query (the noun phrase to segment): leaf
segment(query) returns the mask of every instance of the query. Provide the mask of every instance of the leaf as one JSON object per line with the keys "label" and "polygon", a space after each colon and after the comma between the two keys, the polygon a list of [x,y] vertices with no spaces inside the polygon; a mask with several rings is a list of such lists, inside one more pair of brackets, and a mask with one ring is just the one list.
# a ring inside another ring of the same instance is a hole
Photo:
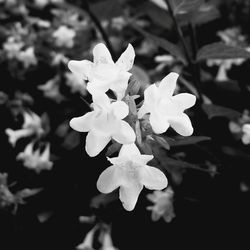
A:
{"label": "leaf", "polygon": [[200,25],[214,20],[220,17],[220,13],[216,6],[215,5],[206,3],[207,4],[204,4],[198,9],[191,12],[189,12],[177,15],[176,17],[178,22],[181,26],[190,23],[190,22],[196,25]]}
{"label": "leaf", "polygon": [[175,5],[175,7],[173,9],[175,15],[181,13],[193,11],[198,9],[204,2],[204,0],[183,0],[180,2],[179,0],[179,4]]}
{"label": "leaf", "polygon": [[140,82],[133,76],[135,75],[132,75],[129,80],[128,86],[126,91],[125,93],[125,97],[127,94],[132,95],[136,95],[138,93],[141,86]]}
{"label": "leaf", "polygon": [[231,120],[234,119],[238,119],[241,115],[241,113],[237,111],[230,108],[225,107],[217,105],[211,104],[204,104],[203,103],[202,108],[208,116],[209,120],[210,119],[214,117],[225,117]]}
{"label": "leaf", "polygon": [[108,157],[112,155],[118,151],[119,151],[122,145],[121,144],[117,142],[112,142],[114,143],[110,145],[107,150],[105,155]]}
{"label": "leaf", "polygon": [[217,43],[213,43],[206,45],[199,49],[196,60],[199,61],[205,60],[208,59],[227,59],[234,58],[232,59],[241,58],[250,58],[250,53],[248,52],[244,49],[239,47],[235,47],[227,45],[221,42],[215,42]]}
{"label": "leaf", "polygon": [[90,8],[94,14],[98,17],[99,20],[110,20],[115,17],[118,17],[123,15],[123,11],[120,4],[119,5],[119,1],[113,0],[105,0],[99,2],[90,4]]}
{"label": "leaf", "polygon": [[139,11],[141,11],[147,15],[155,24],[160,26],[164,28],[169,30],[172,28],[173,22],[167,11],[159,7],[155,4],[151,2],[145,2],[139,9]]}
{"label": "leaf", "polygon": [[178,137],[174,139],[176,140],[173,140],[169,141],[169,145],[172,147],[181,146],[192,145],[200,142],[212,140],[211,139],[210,137],[202,136],[190,136],[188,137]]}
{"label": "leaf", "polygon": [[182,51],[179,47],[172,43],[167,40],[164,39],[149,33],[143,30],[139,27],[133,24],[130,25],[136,30],[143,35],[148,39],[152,41],[155,45],[165,50],[174,56],[186,65],[187,65],[187,62],[183,52]]}
{"label": "leaf", "polygon": [[170,150],[170,146],[169,144],[164,137],[156,135],[152,135],[152,138],[161,146],[167,150]]}
{"label": "leaf", "polygon": [[[131,70],[132,75],[133,73],[133,77],[139,82],[136,84],[140,85],[138,86],[138,90],[137,93],[134,94],[137,94],[140,88],[145,89],[150,82],[150,79],[148,73],[142,68],[136,65],[135,64]],[[134,95],[133,93],[132,95]]]}

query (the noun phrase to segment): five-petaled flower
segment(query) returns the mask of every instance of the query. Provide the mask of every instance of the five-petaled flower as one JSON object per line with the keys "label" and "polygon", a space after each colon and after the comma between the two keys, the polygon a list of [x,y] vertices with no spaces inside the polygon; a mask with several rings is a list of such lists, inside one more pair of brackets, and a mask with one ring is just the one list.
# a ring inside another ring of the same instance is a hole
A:
{"label": "five-petaled flower", "polygon": [[155,84],[150,85],[144,92],[144,102],[138,112],[139,119],[143,117],[146,113],[150,113],[149,120],[151,126],[153,130],[156,134],[160,134],[165,132],[171,126],[175,131],[181,135],[186,136],[190,136],[193,132],[193,128],[191,122],[189,118],[184,112],[184,110],[190,108],[195,104],[196,98],[193,94],[183,93],[173,96],[174,91],[176,86],[176,82],[179,75],[176,73],[172,72],[165,77],[159,84],[159,87]]}
{"label": "five-petaled flower", "polygon": [[152,212],[151,216],[153,221],[157,221],[162,217],[167,223],[172,221],[171,220],[175,217],[173,202],[173,197],[174,193],[171,187],[168,187],[168,188],[162,191],[155,191],[152,193],[147,195],[147,197],[150,201],[154,203],[152,206],[148,206],[147,209],[147,210],[151,210]]}
{"label": "five-petaled flower", "polygon": [[70,126],[75,130],[79,132],[89,132],[86,138],[86,142],[85,149],[89,156],[93,157],[99,154],[112,139],[122,144],[129,144],[135,142],[135,132],[126,121],[122,120],[128,115],[129,111],[129,107],[125,102],[121,101],[111,102],[107,95],[104,93],[96,92],[93,96],[93,101],[92,105],[94,110],[80,117],[73,118],[70,122]]}
{"label": "five-petaled flower", "polygon": [[5,131],[9,138],[8,137],[9,143],[13,146],[15,146],[17,141],[22,138],[27,137],[34,135],[38,136],[37,137],[41,136],[44,132],[44,130],[42,127],[42,123],[41,119],[38,115],[33,112],[29,111],[31,112],[23,112],[24,122],[21,129],[16,130],[10,129],[12,128],[7,128]]}
{"label": "five-petaled flower", "polygon": [[121,55],[119,59],[114,63],[110,53],[106,46],[101,42],[94,47],[93,52],[93,63],[87,60],[77,61],[73,60],[69,61],[68,66],[70,70],[74,73],[78,75],[85,80],[88,80],[87,90],[92,94],[98,91],[106,92],[110,89],[114,91],[117,96],[118,100],[121,100],[124,96],[126,89],[128,85],[128,81],[131,75],[128,71],[132,68],[134,60],[135,54],[133,46],[130,43],[127,48]]}
{"label": "five-petaled flower", "polygon": [[25,167],[29,169],[33,169],[35,172],[39,173],[43,170],[51,170],[53,165],[53,163],[54,162],[50,161],[50,145],[48,142],[45,147],[45,148],[41,154],[39,147],[35,151],[34,148],[34,142],[30,142],[25,148],[23,152],[21,152],[18,154],[16,159],[18,160],[22,160]]}
{"label": "five-petaled flower", "polygon": [[153,155],[141,155],[139,150],[134,143],[133,144],[123,145],[119,153],[119,157],[109,158],[108,159],[113,165],[104,170],[98,179],[97,183],[97,187],[100,192],[105,193],[109,193],[119,187],[119,197],[122,203],[124,208],[129,211],[133,210],[136,204],[138,197],[144,186],[148,189],[155,190],[159,190],[163,189],[167,186],[168,182],[166,176],[162,171],[155,167],[148,166],[147,162],[153,159]]}

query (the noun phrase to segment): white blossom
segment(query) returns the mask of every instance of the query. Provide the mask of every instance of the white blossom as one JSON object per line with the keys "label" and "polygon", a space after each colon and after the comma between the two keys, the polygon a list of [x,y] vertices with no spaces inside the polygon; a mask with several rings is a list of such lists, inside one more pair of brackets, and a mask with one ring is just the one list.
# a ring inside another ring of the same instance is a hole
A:
{"label": "white blossom", "polygon": [[149,120],[151,126],[153,130],[156,134],[160,134],[165,132],[171,126],[175,131],[181,135],[186,136],[190,136],[193,132],[193,128],[191,122],[189,118],[184,112],[184,110],[190,108],[195,104],[196,98],[193,94],[183,93],[173,96],[172,96],[176,87],[176,82],[179,75],[172,72],[165,77],[159,84],[159,87],[155,84],[150,85],[144,92],[144,102],[138,112],[139,119],[143,117],[146,113],[150,113]]}
{"label": "white blossom", "polygon": [[124,208],[129,211],[133,210],[137,202],[138,197],[144,186],[149,189],[161,190],[167,186],[168,182],[166,177],[162,171],[155,167],[148,166],[147,162],[153,159],[153,155],[141,155],[139,150],[134,143],[127,145],[123,145],[119,153],[119,157],[109,158],[108,159],[113,165],[104,170],[98,179],[97,183],[97,187],[100,192],[105,193],[109,193],[119,187],[119,197],[122,203]]}
{"label": "white blossom", "polygon": [[135,140],[135,135],[134,131],[130,125],[126,122],[122,120],[128,115],[129,111],[128,105],[122,101],[118,101],[111,103],[107,95],[103,93],[96,93],[93,97],[93,103],[92,105],[94,110],[80,117],[74,118],[70,120],[70,125],[73,129],[79,132],[88,132],[86,139],[86,143],[85,147],[86,151],[91,157],[95,156],[101,152],[109,142],[112,139],[116,140],[118,143],[125,144],[133,143]]}
{"label": "white blossom", "polygon": [[107,92],[110,89],[116,93],[118,99],[121,100],[124,96],[128,83],[128,81],[131,75],[128,71],[132,68],[134,60],[135,54],[133,46],[129,44],[126,50],[122,54],[115,64],[110,53],[106,46],[101,42],[94,47],[93,51],[94,63],[87,60],[77,61],[73,60],[69,61],[68,66],[70,70],[74,73],[78,75],[83,79],[88,80],[87,90],[92,94],[93,94],[97,91]]}

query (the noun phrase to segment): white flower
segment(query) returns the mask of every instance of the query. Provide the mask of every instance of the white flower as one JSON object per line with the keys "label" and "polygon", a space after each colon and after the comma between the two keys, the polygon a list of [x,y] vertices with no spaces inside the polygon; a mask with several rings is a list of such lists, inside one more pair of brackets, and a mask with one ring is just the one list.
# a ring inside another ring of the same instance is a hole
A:
{"label": "white flower", "polygon": [[25,68],[27,68],[31,65],[36,65],[37,63],[37,59],[34,53],[34,47],[31,47],[27,48],[28,49],[22,51],[17,55],[17,59],[23,63]]}
{"label": "white flower", "polygon": [[48,142],[45,147],[45,148],[42,153],[41,153],[39,148],[35,150],[34,149],[34,143],[32,142],[28,144],[27,145],[22,153],[21,151],[17,156],[17,160],[21,160],[23,161],[23,165],[27,168],[32,169],[38,173],[39,173],[43,170],[51,170],[52,166],[53,166],[53,162],[50,161],[50,145]]}
{"label": "white flower", "polygon": [[118,250],[113,244],[113,242],[111,236],[110,230],[105,230],[102,234],[101,241],[102,245],[100,249],[101,250]]}
{"label": "white flower", "polygon": [[92,94],[98,91],[106,92],[110,89],[116,93],[118,99],[121,100],[124,96],[128,83],[128,81],[131,75],[128,71],[132,68],[134,60],[135,54],[133,46],[130,43],[127,48],[121,55],[119,59],[114,63],[110,53],[106,46],[102,43],[100,43],[95,46],[93,50],[94,63],[87,60],[77,61],[73,60],[69,61],[68,66],[70,70],[74,73],[78,75],[82,78],[89,81],[87,86],[87,90]]}
{"label": "white flower", "polygon": [[175,216],[173,204],[173,197],[174,193],[171,187],[169,187],[165,190],[161,191],[155,191],[151,194],[148,194],[147,197],[150,201],[154,203],[154,205],[150,206],[147,207],[147,210],[151,210],[152,212],[152,220],[155,221],[159,220],[162,216],[166,222],[171,222],[171,221]]}
{"label": "white flower", "polygon": [[154,84],[150,85],[144,92],[144,102],[141,108],[139,109],[138,114],[139,119],[143,117],[145,113],[150,113],[149,121],[152,128],[155,133],[158,134],[164,133],[170,126],[178,133],[184,136],[190,136],[193,132],[193,128],[191,122],[189,118],[184,112],[184,110],[191,107],[195,104],[196,98],[193,94],[183,93],[173,96],[174,91],[176,86],[176,82],[179,75],[176,73],[170,73],[159,83],[159,87]]}
{"label": "white flower", "polygon": [[208,59],[207,61],[207,65],[210,67],[214,65],[218,65],[219,66],[218,71],[216,77],[215,76],[216,81],[228,81],[229,79],[227,75],[227,71],[231,69],[232,65],[238,65],[242,64],[245,60],[244,58],[233,58],[229,59]]}
{"label": "white flower", "polygon": [[142,155],[134,143],[128,145],[123,145],[119,153],[119,157],[109,158],[108,159],[113,165],[104,170],[100,176],[97,182],[97,187],[100,192],[105,193],[109,193],[119,187],[119,197],[122,203],[124,208],[129,211],[133,210],[136,204],[138,197],[144,186],[148,189],[160,190],[166,187],[168,183],[167,179],[163,172],[156,168],[146,165],[147,162],[153,159],[153,155]]}
{"label": "white flower", "polygon": [[242,130],[243,134],[241,139],[242,139],[243,144],[250,144],[250,124],[244,124],[242,128]]}
{"label": "white flower", "polygon": [[86,139],[86,143],[85,147],[86,151],[91,157],[95,156],[101,152],[109,142],[112,139],[116,140],[118,143],[125,144],[129,144],[135,142],[135,135],[134,131],[127,122],[121,120],[128,115],[129,111],[128,105],[122,101],[118,101],[111,103],[107,95],[103,93],[96,93],[93,97],[93,106],[94,110],[80,117],[74,118],[70,121],[70,126],[75,130],[79,132],[88,132]]}
{"label": "white flower", "polygon": [[95,230],[96,232],[97,227],[96,226],[90,230],[86,235],[82,243],[77,246],[76,249],[79,250],[94,250],[93,245]]}
{"label": "white flower", "polygon": [[82,79],[77,75],[70,72],[66,72],[65,75],[66,81],[66,85],[68,85],[72,93],[74,93],[78,92],[82,94],[82,95],[86,95],[86,81]]}
{"label": "white flower", "polygon": [[17,40],[15,38],[11,36],[12,37],[8,37],[7,41],[3,44],[3,48],[6,53],[8,59],[10,59],[17,58],[20,53],[21,49],[23,46],[24,45],[23,42],[19,41],[15,41]]}
{"label": "white flower", "polygon": [[42,127],[42,125],[41,120],[39,116],[33,112],[24,112],[23,116],[24,118],[24,122],[21,129],[17,130],[15,130],[8,128],[5,131],[6,133],[9,137],[9,143],[13,145],[11,146],[15,146],[16,142],[20,139],[26,137],[28,137],[34,135],[40,136],[44,131]]}
{"label": "white flower", "polygon": [[55,31],[54,32],[52,36],[55,38],[55,42],[57,46],[61,47],[63,46],[68,48],[72,48],[74,44],[74,38],[76,35],[75,30],[71,29],[66,26],[62,25]]}
{"label": "white flower", "polygon": [[43,91],[43,95],[49,99],[50,99],[58,103],[59,103],[66,99],[65,98],[61,93],[60,90],[59,82],[59,78],[57,76],[49,80],[44,84],[37,87],[39,90]]}

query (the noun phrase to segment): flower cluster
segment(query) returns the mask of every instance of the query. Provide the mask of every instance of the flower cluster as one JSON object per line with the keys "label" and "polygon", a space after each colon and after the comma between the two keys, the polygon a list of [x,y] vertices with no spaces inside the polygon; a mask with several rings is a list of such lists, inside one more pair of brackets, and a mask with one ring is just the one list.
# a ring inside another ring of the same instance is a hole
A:
{"label": "flower cluster", "polygon": [[[103,43],[98,43],[93,50],[93,62],[88,60],[76,61],[75,60],[69,61],[68,66],[72,73],[79,77],[87,82],[87,89],[92,97],[92,105],[93,111],[87,113],[82,116],[70,119],[70,127],[79,132],[87,132],[85,148],[89,156],[93,157],[98,155],[109,144],[111,140],[121,145],[118,157],[108,158],[112,165],[103,171],[99,177],[97,183],[98,190],[103,193],[110,193],[119,187],[119,197],[125,209],[129,211],[133,210],[137,202],[138,197],[144,186],[148,189],[155,190],[161,190],[167,187],[168,182],[164,173],[156,167],[150,166],[146,164],[153,159],[153,155],[145,154],[141,154],[138,139],[141,135],[140,126],[144,121],[143,119],[149,114],[149,124],[155,134],[161,134],[166,132],[170,126],[178,133],[184,136],[190,136],[193,132],[193,128],[189,117],[183,112],[194,105],[196,100],[196,96],[185,93],[173,96],[176,85],[178,74],[173,72],[168,75],[158,84],[153,84],[147,87],[144,93],[144,101],[137,113],[137,107],[133,111],[127,100],[131,99],[128,91],[131,74],[129,71],[133,66],[135,55],[133,46],[130,43],[127,48],[121,55],[118,60],[114,62],[108,49]],[[115,100],[108,97],[108,91],[113,92],[116,97]]]}

